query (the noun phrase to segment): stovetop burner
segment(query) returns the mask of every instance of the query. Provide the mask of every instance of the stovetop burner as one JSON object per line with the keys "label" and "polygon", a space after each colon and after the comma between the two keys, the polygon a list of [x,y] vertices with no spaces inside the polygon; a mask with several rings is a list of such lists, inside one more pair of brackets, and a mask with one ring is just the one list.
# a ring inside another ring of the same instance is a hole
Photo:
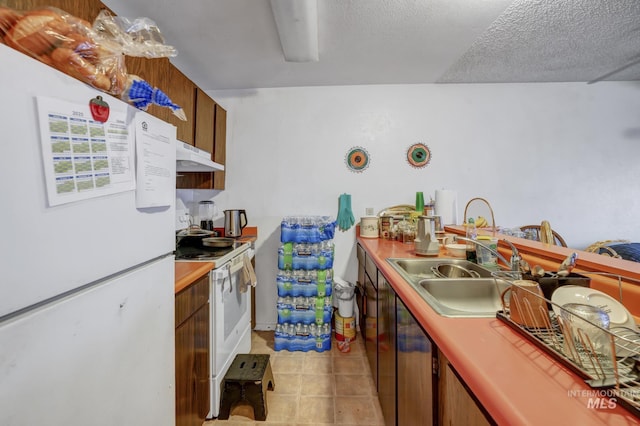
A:
{"label": "stovetop burner", "polygon": [[243,244],[249,244],[245,242],[235,242],[229,247],[217,248],[205,246],[196,247],[192,246],[180,246],[176,247],[175,256],[176,260],[207,261],[217,261],[222,259],[235,250],[242,248]]}
{"label": "stovetop burner", "polygon": [[225,255],[233,250],[234,246],[223,248],[188,247],[190,246],[184,247],[180,246],[176,248],[176,259],[215,259]]}
{"label": "stovetop burner", "polygon": [[214,259],[219,257],[221,256],[215,256],[214,254],[206,253],[187,253],[185,254],[177,255],[178,260],[179,259],[190,259],[201,260]]}

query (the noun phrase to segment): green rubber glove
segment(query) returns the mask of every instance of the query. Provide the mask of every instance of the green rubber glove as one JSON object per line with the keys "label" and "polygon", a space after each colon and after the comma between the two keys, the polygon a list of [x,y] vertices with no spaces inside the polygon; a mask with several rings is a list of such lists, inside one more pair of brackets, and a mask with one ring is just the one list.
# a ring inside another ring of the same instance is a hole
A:
{"label": "green rubber glove", "polygon": [[354,224],[355,222],[355,218],[354,218],[351,206],[351,196],[350,194],[346,194],[346,213],[348,221],[347,220],[347,225],[346,229],[347,229],[351,228]]}
{"label": "green rubber glove", "polygon": [[339,230],[345,231],[352,227],[355,221],[351,209],[351,198],[350,194],[340,194],[339,201],[338,214],[336,219],[338,226]]}
{"label": "green rubber glove", "polygon": [[346,194],[341,194],[339,198],[338,214],[336,219],[338,226],[339,229],[344,230],[345,228],[346,223],[346,219],[344,211],[346,200],[345,202],[345,198]]}

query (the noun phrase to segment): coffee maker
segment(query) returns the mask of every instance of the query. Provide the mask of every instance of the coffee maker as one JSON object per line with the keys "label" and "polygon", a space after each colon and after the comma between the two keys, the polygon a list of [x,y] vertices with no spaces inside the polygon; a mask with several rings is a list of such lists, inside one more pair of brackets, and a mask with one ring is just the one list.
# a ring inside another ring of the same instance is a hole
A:
{"label": "coffee maker", "polygon": [[209,200],[203,200],[198,203],[198,219],[200,224],[200,228],[205,230],[214,231],[214,226],[213,222],[215,215],[216,209],[214,201]]}

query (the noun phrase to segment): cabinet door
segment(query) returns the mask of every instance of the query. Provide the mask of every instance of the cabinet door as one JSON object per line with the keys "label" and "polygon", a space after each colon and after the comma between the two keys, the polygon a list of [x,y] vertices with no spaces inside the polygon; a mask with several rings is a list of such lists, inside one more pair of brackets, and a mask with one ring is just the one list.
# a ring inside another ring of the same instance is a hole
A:
{"label": "cabinet door", "polygon": [[209,304],[207,303],[176,330],[176,426],[201,426],[209,412],[208,355],[208,317]]}
{"label": "cabinet door", "polygon": [[216,105],[213,99],[206,94],[202,89],[197,88],[196,91],[195,141],[195,146],[212,154],[212,159],[214,158],[213,154],[214,150],[215,111]]}
{"label": "cabinet door", "polygon": [[482,426],[487,426],[495,423],[489,420],[488,416],[476,401],[442,353],[439,353],[440,366],[439,389],[439,414],[440,424],[455,425]]}
{"label": "cabinet door", "polygon": [[365,338],[366,296],[364,285],[365,267],[365,258],[364,249],[357,243],[358,276],[356,286],[356,300],[358,311],[358,324],[363,339]]}
{"label": "cabinet door", "polygon": [[386,426],[392,426],[396,424],[396,305],[395,301],[396,297],[395,293],[382,274],[378,270],[378,325],[379,329],[378,352],[378,395]]}
{"label": "cabinet door", "polygon": [[179,140],[194,146],[195,106],[195,85],[166,58],[157,58],[151,59],[126,56],[125,60],[128,73],[136,75],[163,92],[170,98],[173,103],[179,105],[185,113],[187,120],[184,121],[175,116],[170,108],[153,105],[149,106],[147,112],[163,120],[176,126],[176,136]]}
{"label": "cabinet door", "polygon": [[377,354],[378,332],[377,289],[368,273],[365,273],[364,279],[365,301],[365,327],[363,333],[365,337],[365,349],[370,368],[375,385],[378,387],[378,375]]}
{"label": "cabinet door", "polygon": [[407,426],[426,426],[434,424],[434,410],[437,395],[436,382],[433,370],[433,351],[434,347],[430,339],[399,298],[396,298],[397,311],[396,315],[397,349],[397,377],[398,425]]}
{"label": "cabinet door", "polygon": [[165,68],[166,74],[162,76],[161,83],[158,88],[167,94],[174,104],[179,105],[183,110],[186,116],[186,121],[181,120],[175,116],[170,108],[161,108],[158,113],[158,117],[176,126],[177,139],[191,145],[195,144],[194,136],[196,123],[195,110],[195,92],[196,88],[195,84],[180,71],[173,64],[169,63],[167,68]]}
{"label": "cabinet door", "polygon": [[201,426],[210,409],[209,388],[209,305],[208,299],[209,279],[207,275],[176,295],[175,309],[176,329],[175,336],[176,422],[176,426]]}
{"label": "cabinet door", "polygon": [[[215,104],[215,140],[213,154],[213,161],[220,164],[225,165],[226,163],[226,146],[227,124],[227,111],[219,105]],[[217,189],[221,190],[225,188],[225,177],[226,169],[223,171],[213,172],[213,189]]]}
{"label": "cabinet door", "polygon": [[159,118],[176,126],[176,135],[177,139],[192,145],[194,144],[195,102],[195,85],[171,64],[167,58],[156,58],[152,59],[126,56],[125,60],[128,74],[137,75],[151,85],[166,93],[173,103],[178,104],[184,111],[188,121],[183,121],[176,117],[170,108],[163,107],[156,105],[149,105],[147,112]]}

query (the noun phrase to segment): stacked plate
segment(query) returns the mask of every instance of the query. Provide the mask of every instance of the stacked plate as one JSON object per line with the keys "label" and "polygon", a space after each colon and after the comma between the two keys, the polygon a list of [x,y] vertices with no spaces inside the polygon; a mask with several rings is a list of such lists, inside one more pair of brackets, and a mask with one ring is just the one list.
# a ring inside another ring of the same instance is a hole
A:
{"label": "stacked plate", "polygon": [[624,305],[612,297],[600,291],[591,288],[571,285],[560,287],[553,292],[551,300],[554,304],[552,307],[557,316],[561,316],[561,309],[556,305],[563,306],[570,303],[576,303],[590,305],[600,308],[609,315],[610,323],[609,331],[617,337],[616,342],[616,355],[619,357],[626,357],[640,354],[640,330],[635,322],[634,318]]}

